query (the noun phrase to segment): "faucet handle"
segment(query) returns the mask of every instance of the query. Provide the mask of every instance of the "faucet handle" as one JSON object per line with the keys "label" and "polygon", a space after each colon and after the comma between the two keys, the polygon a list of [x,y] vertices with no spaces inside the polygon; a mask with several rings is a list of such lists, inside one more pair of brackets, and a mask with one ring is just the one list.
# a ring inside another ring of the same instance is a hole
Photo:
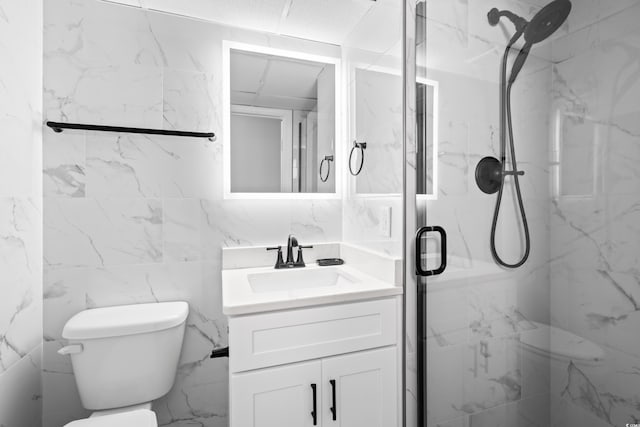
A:
{"label": "faucet handle", "polygon": [[285,267],[285,264],[283,259],[282,250],[282,246],[279,246],[275,247],[267,247],[266,250],[269,251],[273,251],[277,250],[277,259],[276,263],[274,267],[276,269],[280,269]]}
{"label": "faucet handle", "polygon": [[300,245],[299,244],[298,249],[297,259],[294,265],[304,267],[305,263],[303,258],[303,254],[302,250],[305,249],[309,249],[314,247],[311,245],[306,246]]}

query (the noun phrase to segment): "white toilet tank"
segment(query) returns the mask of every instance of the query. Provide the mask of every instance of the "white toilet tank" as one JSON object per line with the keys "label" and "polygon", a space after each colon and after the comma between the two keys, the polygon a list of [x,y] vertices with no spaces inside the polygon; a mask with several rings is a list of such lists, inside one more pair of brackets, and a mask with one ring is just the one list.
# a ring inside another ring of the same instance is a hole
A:
{"label": "white toilet tank", "polygon": [[76,381],[84,408],[91,410],[101,410],[124,407],[152,401],[168,393],[174,382],[182,346],[188,309],[187,302],[158,303],[108,307],[86,310],[75,315],[65,325],[62,336],[69,342],[59,353],[70,354]]}

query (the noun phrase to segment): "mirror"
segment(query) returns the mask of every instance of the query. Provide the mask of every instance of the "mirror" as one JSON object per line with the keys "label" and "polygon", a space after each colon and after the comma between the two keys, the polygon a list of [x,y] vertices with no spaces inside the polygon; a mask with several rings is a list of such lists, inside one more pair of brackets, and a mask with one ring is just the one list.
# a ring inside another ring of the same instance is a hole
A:
{"label": "mirror", "polygon": [[417,88],[416,92],[417,100],[416,106],[417,110],[417,130],[416,134],[417,156],[417,194],[420,196],[426,196],[427,199],[436,199],[438,188],[438,167],[437,158],[438,136],[438,83],[434,81],[425,79],[418,78]]}
{"label": "mirror", "polygon": [[337,118],[337,88],[338,58],[329,58],[265,48],[228,43],[228,99],[224,101],[228,109],[228,126],[225,130],[228,159],[225,175],[227,195],[278,195],[295,194],[306,195],[321,194],[337,196],[336,164]]}
{"label": "mirror", "polygon": [[[355,178],[355,192],[360,195],[389,195],[402,193],[402,170],[391,166],[403,162],[402,129],[402,78],[398,72],[381,68],[355,68],[355,100],[355,133],[358,144],[366,143],[366,149],[359,149],[353,141],[348,165]],[[417,194],[428,199],[437,199],[438,184],[437,145],[438,139],[438,82],[420,77],[417,80],[416,118],[417,132]]]}

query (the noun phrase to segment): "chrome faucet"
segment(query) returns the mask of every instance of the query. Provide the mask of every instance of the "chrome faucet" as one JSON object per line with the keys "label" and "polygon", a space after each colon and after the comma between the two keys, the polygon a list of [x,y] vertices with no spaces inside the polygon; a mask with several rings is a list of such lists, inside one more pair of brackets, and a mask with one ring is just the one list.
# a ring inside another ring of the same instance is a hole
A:
{"label": "chrome faucet", "polygon": [[[277,260],[274,269],[296,268],[305,267],[302,250],[309,248],[313,248],[313,246],[303,246],[299,245],[297,239],[293,235],[289,235],[287,243],[287,258],[285,262],[283,259],[282,250],[282,246],[272,247],[267,248],[268,251],[274,250],[278,250],[277,256]],[[293,257],[293,249],[297,247],[298,249],[297,258],[294,262]]]}

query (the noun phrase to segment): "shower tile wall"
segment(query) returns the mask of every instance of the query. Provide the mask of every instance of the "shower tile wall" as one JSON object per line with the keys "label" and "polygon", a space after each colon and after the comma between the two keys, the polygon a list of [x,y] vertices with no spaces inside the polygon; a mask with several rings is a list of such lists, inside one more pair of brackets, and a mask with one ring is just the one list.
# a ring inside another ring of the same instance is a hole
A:
{"label": "shower tile wall", "polygon": [[[499,157],[499,81],[500,63],[511,27],[490,27],[485,16],[491,7],[507,8],[524,16],[531,16],[541,7],[537,4],[510,0],[494,4],[473,0],[438,0],[427,2],[426,20],[426,44],[418,47],[418,74],[439,82],[439,191],[437,200],[422,202],[420,208],[427,209],[427,225],[441,225],[448,231],[450,255],[456,257],[449,269],[469,268],[469,277],[456,283],[439,283],[437,279],[428,279],[427,310],[427,360],[428,426],[527,426],[547,427],[549,423],[548,397],[549,367],[547,362],[533,360],[521,349],[520,336],[538,328],[536,322],[549,323],[549,232],[548,153],[551,70],[549,45],[537,46],[513,90],[514,126],[519,169],[526,173],[521,182],[532,238],[531,258],[523,268],[513,271],[501,270],[495,266],[489,247],[491,223],[496,197],[486,195],[477,188],[474,174],[477,161],[486,156]],[[512,194],[510,190],[506,195],[498,229],[497,248],[506,260],[513,262],[522,253],[521,240],[513,231],[518,229]]]}
{"label": "shower tile wall", "polygon": [[[20,2],[0,1],[0,58],[0,126],[1,130],[0,147],[0,269],[2,276],[0,283],[0,425],[10,427],[29,427],[39,425],[42,403],[40,375],[42,323],[42,187],[40,178],[42,137],[41,132],[42,110],[41,86],[42,78],[42,0],[25,0]],[[17,39],[20,43],[11,43]]]}
{"label": "shower tile wall", "polygon": [[189,301],[191,308],[179,372],[174,389],[154,406],[161,426],[227,426],[228,397],[227,360],[207,358],[212,348],[227,345],[227,324],[221,310],[221,246],[284,243],[291,232],[303,242],[338,241],[342,233],[342,201],[222,200],[222,39],[232,40],[339,57],[339,48],[226,27],[99,1],[47,0],[45,30],[45,117],[50,120],[217,132],[218,141],[68,131],[58,135],[45,128],[44,161],[44,268],[44,427],[55,427],[88,414],[80,405],[69,359],[55,354],[62,345],[61,332],[65,321],[80,310],[100,306],[182,299]]}
{"label": "shower tile wall", "polygon": [[640,229],[638,225],[640,138],[639,116],[640,82],[638,69],[640,57],[640,1],[616,1],[607,3],[607,13],[602,13],[594,20],[595,8],[582,11],[578,3],[570,33],[553,43],[554,69],[553,89],[554,107],[559,130],[557,145],[561,159],[554,171],[554,200],[551,206],[552,246],[552,323],[599,345],[605,351],[602,362],[585,367],[578,363],[568,365],[553,384],[553,392],[558,396],[552,418],[553,426],[618,426],[640,420],[640,375],[640,345],[637,338],[640,325],[639,287]]}

